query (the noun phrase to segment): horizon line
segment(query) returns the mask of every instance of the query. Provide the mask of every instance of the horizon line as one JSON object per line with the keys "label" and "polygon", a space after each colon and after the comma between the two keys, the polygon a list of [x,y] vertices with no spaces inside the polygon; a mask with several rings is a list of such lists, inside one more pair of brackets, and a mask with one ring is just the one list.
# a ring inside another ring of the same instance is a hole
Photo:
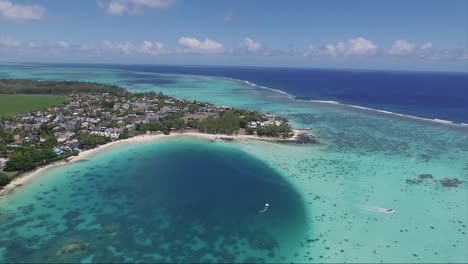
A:
{"label": "horizon line", "polygon": [[25,64],[36,65],[38,64],[49,65],[108,65],[151,66],[190,67],[196,67],[219,68],[243,68],[286,69],[311,70],[336,71],[350,71],[373,72],[384,72],[417,73],[443,73],[464,74],[468,74],[468,68],[465,70],[436,70],[406,69],[378,68],[358,68],[324,67],[290,66],[283,66],[251,65],[226,65],[204,64],[181,64],[177,63],[171,64],[164,63],[160,64],[156,63],[142,63],[108,62],[67,62],[27,61],[4,61],[0,60],[0,65],[5,64]]}

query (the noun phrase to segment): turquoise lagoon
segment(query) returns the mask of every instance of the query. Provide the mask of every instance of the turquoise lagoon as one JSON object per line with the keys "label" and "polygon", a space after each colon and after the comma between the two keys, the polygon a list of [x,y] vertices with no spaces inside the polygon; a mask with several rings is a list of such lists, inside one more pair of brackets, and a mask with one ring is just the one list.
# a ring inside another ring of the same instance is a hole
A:
{"label": "turquoise lagoon", "polygon": [[[267,165],[235,147],[225,144],[187,138],[172,139],[142,144],[124,144],[112,147],[95,155],[88,160],[52,169],[38,179],[5,198],[1,203],[8,204],[1,209],[3,260],[10,262],[79,262],[85,260],[108,263],[129,261],[134,262],[237,262],[286,261],[295,250],[294,244],[299,242],[307,228],[304,203],[300,196],[287,181]],[[60,253],[63,247],[77,242],[84,248],[71,254]],[[261,215],[265,201],[272,203],[275,209]]]}
{"label": "turquoise lagoon", "polygon": [[[468,262],[468,128],[332,104],[295,100],[282,93],[251,86],[239,81],[221,78],[136,72],[107,69],[9,66],[1,66],[2,77],[13,78],[83,80],[121,85],[132,91],[160,91],[173,96],[223,105],[259,110],[289,117],[295,127],[311,130],[321,141],[321,145],[290,145],[248,141],[230,143],[208,142],[193,139],[161,141],[145,145],[120,145],[112,151],[103,151],[88,161],[50,170],[9,196],[1,199],[0,255],[3,261],[146,261],[157,260],[301,262]],[[56,252],[65,245],[75,241],[89,244],[89,249],[58,257]],[[193,170],[183,170],[190,162],[179,159],[198,160],[199,151],[206,152],[206,161],[215,168],[204,169],[193,165]],[[363,209],[366,205],[394,209],[398,212],[389,215]],[[439,181],[445,178],[457,178],[466,182],[456,187],[446,187]],[[246,185],[256,186],[246,189],[236,186],[235,175],[241,175]],[[257,210],[266,202],[272,203],[267,215],[258,215]],[[226,206],[216,204],[212,199],[227,202]],[[421,179],[422,174],[431,174],[432,178]],[[219,182],[210,174],[221,174]],[[157,163],[161,170],[149,168]],[[192,204],[187,197],[197,197]],[[222,192],[223,187],[233,192]]]}

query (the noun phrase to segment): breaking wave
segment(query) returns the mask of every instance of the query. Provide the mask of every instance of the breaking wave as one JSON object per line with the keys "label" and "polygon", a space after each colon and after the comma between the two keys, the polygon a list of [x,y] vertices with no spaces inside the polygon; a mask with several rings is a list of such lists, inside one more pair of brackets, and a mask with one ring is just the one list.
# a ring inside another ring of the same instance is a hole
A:
{"label": "breaking wave", "polygon": [[449,125],[458,126],[468,127],[468,123],[460,123],[452,121],[435,118],[427,118],[410,115],[394,112],[386,110],[382,110],[373,108],[356,105],[341,103],[337,101],[327,100],[300,99],[296,98],[296,96],[290,94],[284,91],[277,89],[270,88],[265,86],[258,85],[249,81],[226,77],[208,76],[215,78],[223,78],[242,83],[249,86],[262,89],[265,89],[285,95],[289,98],[295,100],[312,102],[317,103],[331,104],[344,106],[362,110],[370,111],[390,115],[420,120],[423,121],[427,121],[436,123]]}

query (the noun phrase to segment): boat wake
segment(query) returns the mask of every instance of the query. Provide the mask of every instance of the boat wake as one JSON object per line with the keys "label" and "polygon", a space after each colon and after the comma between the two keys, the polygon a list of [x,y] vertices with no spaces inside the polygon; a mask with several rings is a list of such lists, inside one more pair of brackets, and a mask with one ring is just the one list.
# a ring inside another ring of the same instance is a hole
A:
{"label": "boat wake", "polygon": [[263,213],[267,211],[269,207],[269,203],[266,203],[264,209],[259,212],[262,213]]}
{"label": "boat wake", "polygon": [[388,214],[392,214],[396,213],[396,210],[392,209],[389,209],[381,207],[369,205],[358,205],[358,207],[359,209],[371,212],[374,212]]}

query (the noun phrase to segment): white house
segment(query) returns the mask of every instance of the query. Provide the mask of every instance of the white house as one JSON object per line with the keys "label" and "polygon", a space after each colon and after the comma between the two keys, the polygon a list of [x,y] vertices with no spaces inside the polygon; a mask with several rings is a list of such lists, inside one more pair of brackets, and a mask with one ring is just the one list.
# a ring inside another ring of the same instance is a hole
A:
{"label": "white house", "polygon": [[9,160],[9,158],[0,158],[0,169],[5,167],[6,164]]}

